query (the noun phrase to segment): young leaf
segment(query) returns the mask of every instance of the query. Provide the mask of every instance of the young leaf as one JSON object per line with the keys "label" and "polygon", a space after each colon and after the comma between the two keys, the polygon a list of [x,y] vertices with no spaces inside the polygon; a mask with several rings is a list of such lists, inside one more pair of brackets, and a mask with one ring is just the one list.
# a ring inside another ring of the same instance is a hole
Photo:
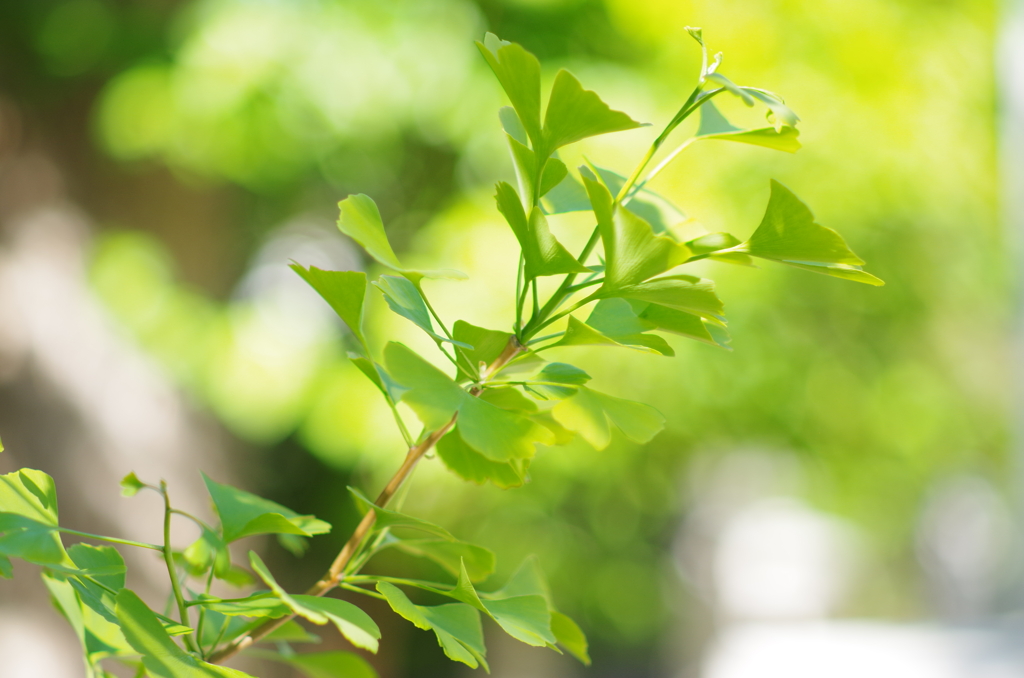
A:
{"label": "young leaf", "polygon": [[585,324],[570,316],[566,331],[561,340],[551,346],[594,345],[621,346],[638,350],[657,353],[670,357],[676,355],[671,347],[661,336],[644,333],[648,330],[655,329],[655,325],[639,318],[625,299],[605,299],[598,303]]}
{"label": "young leaf", "polygon": [[53,479],[43,472],[33,469],[26,468],[0,476],[0,511],[20,515],[56,528],[59,523],[56,493]]}
{"label": "young leaf", "polygon": [[208,596],[200,595],[197,600],[201,602],[203,608],[227,616],[241,616],[257,618],[278,618],[291,614],[291,609],[278,596],[271,592],[263,592],[255,593],[243,599],[224,601]]}
{"label": "young leaf", "polygon": [[512,138],[518,142],[523,146],[528,146],[529,142],[527,133],[514,108],[510,106],[504,106],[499,109],[499,118],[503,130]]}
{"label": "young leaf", "polygon": [[434,331],[430,313],[420,290],[406,278],[387,275],[382,275],[380,279],[373,283],[382,293],[389,307],[397,314],[411,321],[438,342],[447,342],[466,348],[473,348],[469,345],[458,341],[452,341]]}
{"label": "young leaf", "polygon": [[334,271],[322,270],[312,266],[307,269],[293,262],[289,267],[303,278],[331,307],[346,324],[360,343],[364,343],[362,324],[362,317],[367,281],[367,275],[361,271]]}
{"label": "young leaf", "polygon": [[66,556],[56,527],[36,521],[19,514],[2,512],[0,516],[0,555],[21,558],[29,562],[42,565],[63,563]]}
{"label": "young leaf", "polygon": [[157,617],[131,589],[122,589],[116,597],[116,615],[123,633],[129,644],[143,656],[142,660],[147,671],[156,678],[254,678],[240,671],[203,662],[180,648],[167,634]]}
{"label": "young leaf", "polygon": [[735,249],[740,252],[828,275],[873,285],[885,284],[880,280],[860,269],[864,262],[852,252],[842,237],[833,230],[817,224],[809,208],[784,186],[773,180],[771,184],[771,196],[762,222],[748,241]]}
{"label": "young leaf", "polygon": [[210,567],[214,567],[214,575],[222,579],[226,576],[231,566],[230,556],[226,545],[216,533],[215,533],[203,525],[200,537],[183,551],[182,555],[192,575],[199,576],[208,571]]}
{"label": "young leaf", "polygon": [[421,629],[434,631],[443,650],[450,659],[464,663],[473,668],[483,665],[485,669],[489,671],[485,658],[486,650],[478,611],[474,607],[461,603],[427,607],[413,604],[405,594],[395,586],[386,582],[378,582],[375,587],[385,598],[395,612]]}
{"label": "young leaf", "polygon": [[331,528],[330,524],[311,516],[302,516],[276,503],[253,494],[213,481],[207,475],[201,474],[213,501],[217,513],[221,521],[223,533],[223,542],[230,543],[247,536],[262,534],[292,534],[307,537],[328,532]]}
{"label": "young leaf", "polygon": [[378,208],[371,198],[363,194],[354,194],[339,202],[339,215],[338,226],[342,233],[350,237],[363,247],[369,255],[381,264],[406,276],[415,282],[424,277],[433,278],[447,278],[464,279],[466,275],[456,271],[445,270],[433,271],[424,271],[404,268],[394,252],[387,238]]}
{"label": "young leaf", "polygon": [[251,653],[256,657],[282,663],[293,667],[310,678],[377,678],[378,674],[364,659],[353,653],[340,651],[283,655],[276,653],[260,651]]}
{"label": "young leaf", "polygon": [[545,115],[543,135],[544,139],[543,148],[549,153],[560,147],[588,137],[614,132],[638,128],[643,125],[622,112],[613,110],[593,91],[585,90],[576,78],[563,68],[555,77]]}
{"label": "young leaf", "polygon": [[664,427],[665,417],[650,405],[617,398],[581,386],[575,395],[559,403],[552,411],[556,420],[568,429],[577,432],[595,448],[599,450],[604,449],[610,442],[612,425],[620,429],[626,437],[638,443],[646,443]]}
{"label": "young leaf", "polygon": [[715,294],[713,281],[686,275],[673,275],[658,278],[634,285],[624,286],[609,292],[600,291],[601,296],[612,297],[621,297],[652,303],[697,315],[717,325],[724,326],[725,322],[723,304]]}
{"label": "young leaf", "polygon": [[460,570],[460,563],[464,563],[467,573],[472,581],[482,581],[492,574],[496,565],[494,553],[485,548],[464,542],[435,539],[396,539],[388,545],[411,554],[432,560],[457,577]]}
{"label": "young leaf", "polygon": [[136,496],[136,494],[147,486],[139,480],[134,472],[131,472],[120,481],[120,485],[122,488],[121,496],[128,497]]}
{"label": "young leaf", "polygon": [[534,206],[531,211],[528,219],[518,196],[513,188],[505,182],[498,182],[495,199],[498,208],[512,229],[522,249],[525,262],[525,274],[528,279],[544,276],[572,273],[589,273],[590,269],[584,266],[557,241],[550,231],[542,211]]}
{"label": "young leaf", "polygon": [[87,675],[91,675],[98,661],[108,657],[131,655],[136,652],[128,644],[115,619],[112,623],[82,604],[80,597],[69,583],[59,576],[44,572],[42,576],[43,581],[50,593],[53,604],[66,619],[76,634],[83,649],[87,668]]}
{"label": "young leaf", "polygon": [[68,576],[68,581],[76,590],[83,604],[110,622],[117,624],[117,619],[114,612],[116,602],[113,596],[125,586],[126,564],[116,548],[105,546],[93,546],[79,543],[67,548],[68,555],[77,567],[86,572],[91,572],[88,576]]}
{"label": "young leaf", "polygon": [[462,438],[457,426],[441,439],[436,446],[437,454],[448,468],[464,479],[480,484],[490,481],[500,488],[520,487],[524,482],[528,460],[514,459],[504,462],[493,461],[472,449]]}
{"label": "young leaf", "polygon": [[[655,234],[665,234],[673,238],[672,226],[687,220],[687,215],[671,201],[657,193],[646,188],[642,188],[631,193],[628,202],[624,200],[624,208],[649,223]],[[608,189],[612,195],[617,195],[624,185],[627,178],[611,170],[589,163],[589,168],[593,170]],[[589,209],[589,200],[585,209]]]}
{"label": "young leaf", "polygon": [[506,347],[512,335],[508,332],[496,331],[477,327],[459,319],[454,325],[452,332],[455,339],[473,347],[460,352],[457,358],[460,371],[460,380],[477,378],[483,366],[491,364],[502,352]]}
{"label": "young leaf", "polygon": [[711,101],[707,101],[700,107],[701,117],[700,124],[694,138],[701,140],[708,139],[717,139],[744,143],[793,153],[800,149],[801,145],[798,140],[799,132],[795,127],[785,126],[780,129],[770,127],[751,129],[743,129],[735,127],[726,120]]}
{"label": "young leaf", "polygon": [[630,285],[634,285],[685,262],[690,256],[690,251],[686,246],[665,235],[656,235],[653,231],[651,225],[631,212],[614,205],[612,197],[604,185],[588,177],[585,172],[583,179],[595,213],[605,250],[606,265],[604,282],[600,291],[609,296],[618,289]]}
{"label": "young leaf", "polygon": [[376,515],[374,530],[396,527],[413,529],[432,534],[448,541],[455,542],[456,538],[443,528],[427,521],[394,511],[390,509],[379,507],[374,504],[355,488],[349,487],[348,490],[353,497],[360,512],[365,515],[368,511],[373,510]]}
{"label": "young leaf", "polygon": [[640,302],[630,299],[630,305],[640,319],[653,325],[659,330],[669,332],[705,343],[710,345],[728,349],[729,338],[728,333],[717,324],[705,321],[700,316],[657,304]]}
{"label": "young leaf", "polygon": [[588,651],[588,643],[585,635],[578,625],[568,616],[557,611],[551,611],[551,628],[559,644],[586,666],[590,666],[591,662]]}
{"label": "young leaf", "polygon": [[[543,369],[528,380],[525,388],[535,396],[544,399],[562,399],[573,395],[576,391],[576,386],[584,384],[590,380],[590,376],[582,370],[570,364],[557,362],[545,365]],[[570,324],[575,319],[570,317]]]}
{"label": "young leaf", "polygon": [[518,44],[500,40],[493,34],[487,33],[484,43],[477,42],[477,46],[494,73],[510,101],[523,127],[535,146],[539,146],[542,140],[540,125],[540,64],[536,58]]}
{"label": "young leaf", "polygon": [[352,603],[334,598],[305,595],[291,595],[284,591],[273,577],[263,562],[255,552],[249,551],[250,566],[280,600],[296,614],[318,625],[333,623],[344,637],[355,646],[376,653],[379,644],[380,634],[379,628],[368,615]]}
{"label": "young leaf", "polygon": [[399,383],[409,389],[401,398],[414,410],[427,429],[436,429],[445,425],[457,413],[462,436],[467,444],[482,455],[494,461],[505,462],[513,458],[526,458],[532,456],[535,443],[549,444],[554,441],[550,431],[522,416],[506,411],[470,395],[449,377],[403,345],[391,341],[385,349],[385,362],[389,371]]}

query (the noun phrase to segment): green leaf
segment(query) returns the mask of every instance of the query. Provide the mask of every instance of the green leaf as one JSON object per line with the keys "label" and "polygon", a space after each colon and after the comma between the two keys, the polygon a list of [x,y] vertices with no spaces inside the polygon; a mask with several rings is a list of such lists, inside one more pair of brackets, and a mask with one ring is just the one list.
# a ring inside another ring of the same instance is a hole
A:
{"label": "green leaf", "polygon": [[522,249],[525,262],[525,274],[528,279],[544,276],[572,273],[590,273],[589,269],[579,262],[555,238],[551,233],[543,213],[539,208],[533,207],[528,219],[516,190],[505,182],[498,182],[495,199],[498,208],[512,229]]}
{"label": "green leaf", "polygon": [[728,349],[729,338],[727,332],[718,325],[709,322],[696,315],[657,304],[651,304],[630,300],[630,304],[641,320],[651,323],[657,329],[700,341],[710,345]]}
{"label": "green leaf", "polygon": [[817,224],[809,208],[784,186],[773,180],[771,184],[771,196],[762,222],[748,241],[734,249],[753,256],[775,261],[811,271],[873,285],[885,284],[880,280],[860,269],[864,262],[852,252],[842,237],[833,230]]}
{"label": "green leaf", "polygon": [[231,566],[230,556],[226,545],[216,533],[215,533],[203,525],[200,537],[182,552],[183,557],[191,575],[200,576],[214,566],[214,575],[221,579],[226,576]]}
{"label": "green leaf", "polygon": [[208,664],[181,649],[167,634],[157,617],[131,589],[122,589],[117,595],[116,614],[123,633],[129,644],[143,656],[143,663],[150,674],[159,678],[253,678],[247,674],[230,668]]}
{"label": "green leaf", "polygon": [[639,318],[625,299],[605,299],[598,302],[586,323],[570,317],[566,331],[562,339],[551,346],[595,345],[619,346],[674,357],[675,351],[661,336],[644,333],[656,326]]}
{"label": "green leaf", "polygon": [[658,278],[634,285],[624,286],[607,293],[602,290],[600,296],[615,297],[622,297],[651,303],[697,315],[719,326],[725,326],[724,308],[722,303],[715,293],[713,281],[686,275],[673,275]]}
{"label": "green leaf", "polygon": [[[632,191],[629,200],[624,205],[626,209],[650,224],[653,231],[657,234],[665,234],[673,238],[672,226],[687,220],[687,215],[673,203],[661,195],[646,188],[642,188],[636,191]],[[611,170],[589,163],[589,168],[593,170],[608,189],[612,195],[617,195],[627,181],[625,177]],[[587,209],[589,209],[589,199],[587,199]]]}
{"label": "green leaf", "polygon": [[122,488],[122,496],[127,497],[131,497],[135,495],[147,486],[139,480],[134,472],[131,472],[120,481],[120,485]]}
{"label": "green leaf", "polygon": [[555,77],[545,115],[543,135],[543,147],[548,153],[562,146],[590,137],[607,133],[637,128],[643,125],[622,112],[613,110],[593,91],[585,90],[576,78],[563,68]]}
{"label": "green leaf", "polygon": [[725,76],[719,73],[708,73],[705,79],[723,88],[735,96],[739,98],[748,106],[754,106],[755,100],[747,90],[748,88],[738,86]]}
{"label": "green leaf", "polygon": [[404,268],[394,252],[388,240],[378,208],[371,198],[363,194],[354,194],[338,203],[340,212],[338,226],[342,233],[350,237],[363,247],[369,255],[381,264],[404,275],[415,282],[424,277],[464,279],[466,275],[456,271],[445,270],[433,271],[424,271]]}
{"label": "green leaf", "polygon": [[472,346],[458,341],[452,341],[434,331],[430,313],[420,290],[406,278],[387,275],[383,275],[373,284],[382,292],[389,307],[397,314],[411,321],[438,342],[447,342],[466,348],[472,348]]}
{"label": "green leaf", "polygon": [[331,307],[346,324],[360,343],[364,343],[362,324],[362,317],[367,281],[367,275],[361,271],[333,271],[323,270],[312,266],[307,269],[298,264],[292,263],[289,267],[303,278]]}
{"label": "green leaf", "polygon": [[386,582],[377,582],[376,588],[385,598],[395,612],[421,629],[434,631],[440,645],[450,659],[464,663],[473,668],[483,665],[485,669],[489,671],[485,658],[486,651],[478,610],[463,603],[458,603],[436,606],[416,606],[398,587]]}
{"label": "green leaf", "polygon": [[44,565],[61,563],[65,561],[66,555],[55,526],[49,525],[15,513],[1,512],[0,517],[0,555],[18,557],[32,563]]}
{"label": "green leaf", "polygon": [[249,551],[250,566],[280,600],[296,614],[318,625],[333,623],[344,637],[355,646],[376,653],[379,644],[380,634],[379,628],[367,614],[351,603],[335,598],[288,594],[275,580],[263,562],[255,552]]}
{"label": "green leaf", "polygon": [[795,127],[799,121],[799,117],[784,103],[781,97],[769,91],[751,87],[741,87],[743,91],[753,98],[760,101],[768,107],[769,111],[768,120],[773,123],[776,130],[780,131],[784,126]]}
{"label": "green leaf", "polygon": [[486,548],[463,542],[434,539],[396,539],[387,545],[411,554],[432,560],[457,577],[460,570],[460,563],[464,563],[470,578],[474,582],[484,580],[493,573],[496,563],[494,553]]}
{"label": "green leaf", "polygon": [[510,101],[523,127],[535,146],[539,146],[542,140],[540,124],[540,65],[537,59],[518,44],[500,40],[494,34],[488,33],[485,37],[484,43],[476,42],[477,46],[494,73]]}
{"label": "green leaf", "polygon": [[299,624],[293,620],[289,620],[279,627],[263,638],[263,642],[314,643],[320,643],[322,638],[309,632]]}
{"label": "green leaf", "polygon": [[795,127],[785,126],[780,129],[772,127],[749,129],[742,129],[731,125],[717,109],[711,101],[707,101],[700,106],[701,117],[700,124],[695,137],[700,140],[709,139],[717,139],[750,144],[787,152],[793,153],[800,149],[801,145],[798,140],[799,132]]}
{"label": "green leaf", "polygon": [[583,185],[568,172],[564,179],[544,195],[540,203],[547,214],[559,214],[580,211],[587,211],[591,209],[590,200]]}
{"label": "green leaf", "polygon": [[391,341],[385,349],[385,364],[395,379],[409,390],[401,398],[410,406],[428,429],[435,430],[447,424],[456,412],[463,438],[468,445],[484,456],[494,461],[505,462],[512,458],[526,458],[532,456],[535,443],[549,444],[554,439],[549,431],[524,417],[501,409],[470,395],[445,374],[403,345]]}
{"label": "green leaf", "polygon": [[695,258],[704,256],[717,261],[750,267],[754,267],[753,260],[750,256],[744,253],[734,251],[735,247],[742,243],[734,236],[727,233],[711,233],[692,239],[686,243],[693,253]]}
{"label": "green leaf", "polygon": [[586,372],[579,368],[566,363],[555,362],[547,364],[539,373],[529,379],[529,390],[545,398],[562,399],[570,396],[576,392],[576,386],[587,383],[591,378]]}
{"label": "green leaf", "polygon": [[614,205],[612,197],[605,186],[583,174],[584,183],[592,204],[604,245],[606,262],[605,277],[600,292],[607,294],[626,286],[636,284],[685,262],[690,256],[690,250],[684,245],[665,235],[658,235],[653,232],[651,225],[633,213]]}
{"label": "green leaf", "polygon": [[112,622],[107,620],[82,603],[81,599],[69,582],[59,576],[44,572],[42,578],[51,595],[52,602],[58,610],[67,620],[75,632],[84,651],[87,668],[87,675],[104,675],[91,672],[99,661],[108,657],[131,655],[136,653],[128,644],[116,621]]}
{"label": "green leaf", "polygon": [[377,673],[364,659],[353,653],[340,651],[284,655],[263,651],[249,653],[258,658],[279,662],[294,667],[310,678],[377,678]]}
{"label": "green leaf", "polygon": [[13,565],[7,556],[0,554],[0,577],[7,579],[11,579],[13,576]]}
{"label": "green leaf", "polygon": [[499,109],[499,119],[503,130],[511,137],[524,146],[528,146],[529,142],[527,133],[514,108],[510,106],[504,106]]}
{"label": "green leaf", "polygon": [[588,643],[585,635],[576,623],[568,616],[556,611],[551,611],[551,628],[559,644],[585,665],[589,666],[591,662],[588,652]]}
{"label": "green leaf", "polygon": [[51,477],[43,472],[33,469],[24,468],[20,470],[0,476],[0,511],[20,515],[53,527],[59,526],[57,501],[54,483]]}
{"label": "green leaf", "polygon": [[493,461],[472,449],[462,438],[457,426],[438,442],[436,448],[438,455],[447,467],[465,480],[481,484],[489,481],[502,488],[520,487],[524,482],[529,460],[514,459],[504,462]]}
{"label": "green leaf", "polygon": [[329,532],[331,528],[330,524],[311,516],[302,516],[276,503],[253,494],[213,481],[203,473],[203,479],[210,494],[222,525],[224,542],[230,543],[244,537],[260,534],[292,534],[306,537]]}
{"label": "green leaf", "polygon": [[390,374],[379,364],[367,358],[349,351],[348,357],[357,368],[386,396],[397,402],[406,390],[392,378]]}
{"label": "green leaf", "polygon": [[577,432],[596,449],[604,449],[610,443],[612,426],[619,428],[626,437],[638,443],[646,443],[664,427],[665,417],[650,405],[613,397],[581,386],[575,395],[559,403],[552,411],[554,418],[569,430]]}
{"label": "green leaf", "polygon": [[271,592],[258,592],[242,599],[227,601],[222,601],[211,596],[200,595],[197,599],[207,611],[212,611],[227,616],[241,616],[257,618],[279,618],[290,614],[291,610],[278,596]]}
{"label": "green leaf", "polygon": [[507,346],[511,337],[511,333],[486,329],[475,326],[459,319],[454,325],[452,332],[455,339],[473,347],[459,352],[457,359],[460,371],[460,380],[478,378],[482,369],[497,359]]}
{"label": "green leaf", "polygon": [[377,506],[355,488],[347,487],[354,499],[358,510],[364,515],[372,509],[376,515],[374,530],[397,527],[413,529],[432,534],[452,542],[457,541],[453,535],[443,528],[427,521],[395,511]]}
{"label": "green leaf", "polygon": [[[87,576],[72,576],[67,579],[78,593],[83,603],[111,623],[118,623],[114,612],[116,602],[110,590],[119,591],[125,587],[126,565],[120,553],[115,548],[106,546],[93,546],[79,543],[67,548],[68,555],[77,567],[84,571],[94,573]],[[95,574],[98,572],[107,572],[107,574]]]}

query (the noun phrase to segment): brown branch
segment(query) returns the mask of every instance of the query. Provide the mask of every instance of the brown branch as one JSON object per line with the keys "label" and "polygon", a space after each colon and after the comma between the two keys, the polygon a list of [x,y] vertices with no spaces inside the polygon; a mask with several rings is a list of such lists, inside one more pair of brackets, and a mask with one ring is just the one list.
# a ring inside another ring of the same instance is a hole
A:
{"label": "brown branch", "polygon": [[[341,550],[324,577],[307,591],[307,595],[323,596],[338,585],[343,577],[344,569],[355,555],[363,541],[370,532],[376,519],[376,513],[371,509],[365,515]],[[411,473],[420,459],[454,426],[457,416],[457,412],[448,423],[428,435],[422,442],[410,448],[402,465],[393,476],[377,498],[375,505],[383,508],[387,505]],[[266,621],[209,656],[206,661],[214,664],[221,663],[265,637],[296,616],[292,614],[281,618]],[[522,351],[523,347],[513,334],[503,351],[483,372],[480,380],[485,381],[499,371]],[[482,389],[477,387],[470,391],[475,397]]]}

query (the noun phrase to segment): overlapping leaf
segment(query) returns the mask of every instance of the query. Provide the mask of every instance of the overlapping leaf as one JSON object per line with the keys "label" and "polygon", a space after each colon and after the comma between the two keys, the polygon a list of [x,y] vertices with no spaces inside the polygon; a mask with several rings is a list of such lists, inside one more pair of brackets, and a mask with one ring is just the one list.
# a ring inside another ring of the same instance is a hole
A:
{"label": "overlapping leaf", "polygon": [[595,345],[618,346],[674,357],[674,351],[664,338],[646,332],[656,328],[654,324],[641,319],[634,313],[625,299],[605,299],[598,302],[585,324],[574,317],[569,318],[567,328],[561,340],[552,346]]}
{"label": "overlapping leaf", "polygon": [[734,249],[739,252],[775,261],[814,272],[873,285],[883,285],[882,281],[860,268],[864,263],[849,247],[838,233],[817,223],[808,207],[783,185],[773,180],[771,184],[771,195],[765,214],[759,227],[747,242]]}
{"label": "overlapping leaf", "polygon": [[294,613],[318,625],[333,623],[344,637],[355,646],[375,653],[378,648],[380,636],[379,628],[367,614],[351,603],[335,598],[288,594],[275,580],[263,562],[255,552],[250,551],[249,558],[251,567],[280,600]]}
{"label": "overlapping leaf", "polygon": [[339,202],[339,214],[338,226],[342,233],[350,237],[363,247],[367,253],[379,263],[405,276],[414,282],[418,282],[421,278],[447,278],[462,279],[467,276],[457,271],[445,270],[417,270],[404,267],[398,259],[389,243],[379,211],[374,201],[364,194],[354,194]]}
{"label": "overlapping leaf", "polygon": [[431,534],[451,542],[457,542],[456,538],[444,528],[424,520],[376,505],[355,488],[349,487],[348,489],[353,498],[360,513],[365,514],[372,509],[376,515],[374,529],[378,530],[395,527],[412,529]]}
{"label": "overlapping leaf", "polygon": [[718,110],[711,101],[706,101],[700,108],[701,115],[700,124],[695,136],[697,140],[715,139],[750,144],[793,153],[800,149],[799,132],[794,126],[784,126],[778,129],[774,127],[743,129],[733,126]]}
{"label": "overlapping leaf", "polygon": [[97,662],[108,657],[130,655],[135,653],[134,649],[128,645],[116,621],[111,622],[83,604],[79,595],[68,581],[57,575],[43,572],[43,581],[50,593],[53,604],[69,623],[82,646],[88,678],[93,678],[103,674],[96,673]]}
{"label": "overlapping leaf", "polygon": [[483,43],[478,42],[477,46],[494,73],[510,101],[521,124],[536,147],[542,143],[540,116],[541,102],[540,79],[540,65],[536,57],[517,44],[501,40],[491,33],[487,33]]}
{"label": "overlapping leaf", "polygon": [[536,207],[532,208],[528,218],[520,200],[514,189],[505,182],[498,182],[495,199],[498,208],[512,229],[522,249],[525,262],[525,274],[528,279],[544,276],[572,273],[589,273],[590,269],[581,264],[551,233],[545,217],[540,209]]}
{"label": "overlapping leaf", "polygon": [[612,132],[633,129],[644,126],[623,112],[613,110],[593,91],[585,90],[576,78],[565,69],[558,71],[554,81],[545,114],[543,134],[544,139],[543,146],[547,153],[585,138]]}
{"label": "overlapping leaf", "polygon": [[650,405],[613,397],[581,386],[575,395],[560,402],[552,411],[556,420],[568,429],[576,432],[597,449],[604,449],[610,443],[612,426],[616,427],[629,439],[638,443],[646,443],[664,427],[665,417]]}
{"label": "overlapping leaf", "polygon": [[411,321],[438,342],[448,342],[464,348],[473,348],[468,344],[450,340],[446,337],[435,332],[433,326],[430,312],[420,290],[411,282],[403,277],[385,275],[373,283],[382,293],[389,307],[397,314]]}
{"label": "overlapping leaf", "polygon": [[283,663],[296,669],[310,678],[377,678],[377,673],[364,659],[351,652],[333,651],[313,653],[293,654],[286,656],[276,653],[261,651],[249,653],[255,657]]}
{"label": "overlapping leaf", "polygon": [[203,473],[204,481],[213,501],[215,509],[221,521],[224,543],[230,543],[247,536],[262,534],[288,534],[307,537],[328,532],[331,528],[330,524],[311,516],[304,516],[276,503],[253,494],[213,481]]}
{"label": "overlapping leaf", "polygon": [[311,266],[307,269],[294,263],[289,266],[316,290],[346,324],[361,344],[364,340],[362,327],[363,309],[368,276],[362,271],[330,271]]}
{"label": "overlapping leaf", "polygon": [[481,484],[489,481],[502,488],[520,487],[525,481],[526,473],[529,463],[529,459],[511,459],[506,462],[495,461],[484,456],[476,451],[463,440],[458,425],[437,443],[436,449],[438,455],[447,467],[465,480]]}
{"label": "overlapping leaf", "polygon": [[498,358],[507,345],[512,335],[507,332],[491,330],[475,326],[459,319],[454,325],[452,331],[454,339],[472,347],[459,352],[457,357],[460,373],[460,381],[467,379],[474,379],[478,377],[482,369]]}
{"label": "overlapping leaf", "polygon": [[473,449],[492,461],[505,462],[514,458],[527,458],[533,456],[535,443],[548,444],[554,441],[552,434],[545,428],[524,417],[502,409],[472,396],[445,374],[403,345],[391,341],[385,349],[385,363],[392,376],[408,390],[402,396],[402,400],[410,406],[428,429],[436,430],[449,422],[457,412],[462,439]]}
{"label": "overlapping leaf", "polygon": [[687,275],[671,275],[646,281],[638,284],[623,286],[610,291],[600,290],[599,295],[607,297],[618,297],[647,302],[696,315],[716,325],[725,327],[724,306],[714,291],[714,283],[710,280]]}

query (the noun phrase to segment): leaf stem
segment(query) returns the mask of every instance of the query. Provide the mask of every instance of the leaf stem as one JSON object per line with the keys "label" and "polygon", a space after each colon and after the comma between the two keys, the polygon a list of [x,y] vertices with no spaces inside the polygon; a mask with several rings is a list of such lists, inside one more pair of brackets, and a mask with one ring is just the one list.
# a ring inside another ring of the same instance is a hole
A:
{"label": "leaf stem", "polygon": [[386,597],[378,592],[349,584],[341,583],[338,587],[346,590],[360,593],[381,600],[386,600]]}
{"label": "leaf stem", "polygon": [[[191,626],[186,605],[176,573],[170,539],[171,521],[173,513],[165,480],[160,483],[160,492],[164,499],[165,508],[164,515],[164,540],[163,553],[171,584],[174,597],[176,601],[182,625],[187,627]],[[184,636],[184,642],[192,652],[198,652],[191,631]]]}
{"label": "leaf stem", "polygon": [[64,533],[71,534],[85,538],[123,545],[132,546],[160,551],[164,550],[162,546],[148,543],[98,535],[61,527],[57,530]]}

